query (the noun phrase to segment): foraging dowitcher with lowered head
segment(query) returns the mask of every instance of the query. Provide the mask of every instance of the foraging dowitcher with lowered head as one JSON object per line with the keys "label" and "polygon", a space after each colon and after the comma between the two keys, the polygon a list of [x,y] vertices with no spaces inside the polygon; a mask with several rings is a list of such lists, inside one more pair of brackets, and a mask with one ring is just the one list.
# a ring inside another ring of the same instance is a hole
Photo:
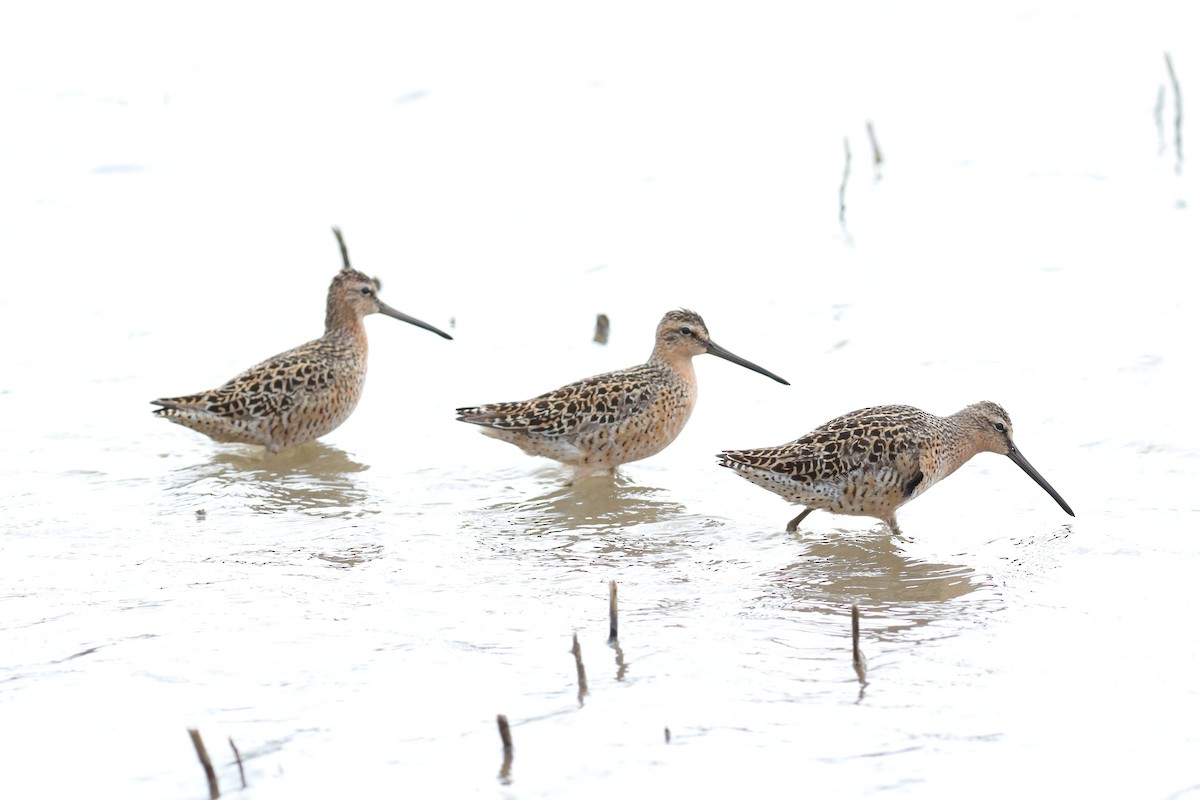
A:
{"label": "foraging dowitcher with lowered head", "polygon": [[899,534],[895,511],[983,451],[1006,455],[1041,486],[1071,517],[1075,514],[1066,502],[1032,466],[1013,443],[1011,418],[999,404],[981,401],[943,418],[909,406],[889,405],[866,408],[838,417],[795,441],[775,447],[723,451],[717,461],[748,480],[807,508],[787,524],[787,531],[795,531],[799,523],[816,508],[839,514],[877,517]]}
{"label": "foraging dowitcher with lowered head", "polygon": [[328,293],[324,336],[256,364],[216,389],[191,395],[154,400],[154,414],[205,434],[219,442],[231,442],[265,446],[268,452],[316,439],[334,430],[350,416],[358,402],[366,379],[368,346],[363,317],[378,312],[452,339],[450,335],[429,324],[394,309],[378,299],[379,282],[352,268],[340,230],[334,227],[345,265],[332,280]]}
{"label": "foraging dowitcher with lowered head", "polygon": [[695,406],[697,386],[692,357],[709,353],[760,373],[786,385],[787,381],[713,343],[703,319],[693,311],[669,311],[659,323],[651,356],[645,364],[584,379],[526,401],[498,403],[457,409],[458,420],[482,426],[485,434],[514,444],[529,454],[550,457],[574,469],[573,481],[654,455],[669,445],[681,432]]}

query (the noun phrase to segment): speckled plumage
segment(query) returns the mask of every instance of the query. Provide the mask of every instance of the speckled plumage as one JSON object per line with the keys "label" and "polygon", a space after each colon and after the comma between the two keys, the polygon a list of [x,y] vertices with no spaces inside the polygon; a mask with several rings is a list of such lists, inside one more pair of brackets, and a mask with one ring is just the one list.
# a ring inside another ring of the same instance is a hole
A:
{"label": "speckled plumage", "polygon": [[881,519],[898,533],[895,511],[983,451],[1007,455],[1056,500],[1068,514],[1075,516],[1065,501],[1026,460],[1012,441],[1012,423],[1005,409],[985,400],[943,418],[910,406],[889,405],[866,408],[838,417],[793,442],[775,447],[723,451],[717,461],[748,480],[807,508],[786,526],[792,532],[812,510],[821,509],[840,514],[870,516]]}
{"label": "speckled plumage", "polygon": [[658,324],[653,352],[645,364],[584,379],[526,401],[498,403],[457,409],[457,420],[483,426],[484,434],[512,443],[529,454],[548,457],[574,468],[574,480],[654,455],[669,445],[682,431],[695,405],[698,390],[691,358],[708,352],[787,384],[785,380],[713,343],[701,316],[688,310],[669,311]]}
{"label": "speckled plumage", "polygon": [[155,400],[155,415],[208,435],[215,440],[265,446],[270,453],[315,439],[333,431],[349,417],[359,401],[366,378],[368,346],[363,317],[377,312],[420,326],[450,340],[449,334],[392,308],[378,299],[379,282],[351,267],[339,229],[334,228],[343,254],[344,267],[332,280],[327,297],[325,333],[319,338],[274,356],[250,368],[216,389],[196,394]]}

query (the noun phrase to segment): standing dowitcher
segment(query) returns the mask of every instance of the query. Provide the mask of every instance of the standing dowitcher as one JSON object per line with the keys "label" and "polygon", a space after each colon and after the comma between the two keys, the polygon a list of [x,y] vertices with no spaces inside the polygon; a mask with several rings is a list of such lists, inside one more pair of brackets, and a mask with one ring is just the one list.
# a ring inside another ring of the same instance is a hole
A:
{"label": "standing dowitcher", "polygon": [[680,434],[696,403],[697,385],[692,358],[707,352],[786,384],[786,380],[718,346],[710,337],[703,319],[693,311],[668,311],[657,327],[654,350],[645,364],[584,379],[531,399],[457,409],[458,420],[483,426],[485,434],[514,444],[530,455],[546,456],[574,468],[573,480],[654,455],[669,445]]}
{"label": "standing dowitcher", "polygon": [[807,508],[787,524],[787,531],[795,531],[799,523],[816,508],[834,513],[875,517],[884,521],[897,534],[896,510],[949,475],[981,451],[1007,455],[1071,515],[1075,515],[1066,502],[1032,466],[1013,443],[1011,418],[1000,405],[985,401],[967,407],[945,418],[909,406],[889,405],[866,408],[838,417],[791,443],[769,448],[723,451],[717,461],[748,480]]}
{"label": "standing dowitcher", "polygon": [[262,445],[270,452],[316,439],[334,430],[350,416],[358,402],[366,379],[368,346],[363,316],[379,312],[433,332],[449,340],[453,337],[431,325],[394,309],[378,299],[379,282],[352,268],[340,230],[334,227],[345,265],[332,280],[328,293],[324,336],[256,364],[216,389],[192,395],[155,400],[155,415],[204,433],[216,441]]}

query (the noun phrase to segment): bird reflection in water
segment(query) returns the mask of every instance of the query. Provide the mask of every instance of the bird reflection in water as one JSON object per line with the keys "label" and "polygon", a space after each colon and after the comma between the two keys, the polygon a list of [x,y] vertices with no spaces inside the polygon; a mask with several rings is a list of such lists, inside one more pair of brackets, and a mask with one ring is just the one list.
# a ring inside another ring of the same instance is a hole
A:
{"label": "bird reflection in water", "polygon": [[215,469],[211,476],[234,493],[247,497],[253,510],[268,513],[284,511],[308,511],[331,517],[360,516],[367,493],[352,477],[369,467],[352,459],[343,450],[318,442],[287,449],[267,460],[252,454],[223,451],[215,452],[210,463]]}
{"label": "bird reflection in water", "polygon": [[907,556],[901,548],[904,543],[882,528],[876,535],[864,537],[861,532],[834,533],[817,538],[804,537],[805,552],[798,560],[771,573],[776,586],[783,590],[784,600],[800,604],[803,609],[823,612],[837,616],[835,624],[841,626],[852,602],[857,602],[866,612],[895,614],[898,626],[905,628],[945,616],[944,601],[964,596],[987,584],[987,578],[968,566],[931,562]]}
{"label": "bird reflection in water", "polygon": [[[352,519],[379,512],[364,486],[354,477],[369,468],[340,449],[318,441],[286,449],[268,459],[250,447],[214,450],[206,461],[188,465],[169,474],[174,504],[186,506],[200,521],[217,522],[219,509],[233,507],[259,514],[299,513],[323,519]],[[308,556],[321,559],[344,569],[377,558],[384,552],[382,546],[375,542],[353,544],[333,541],[323,537],[325,544],[338,544],[335,548],[309,551]]]}
{"label": "bird reflection in water", "polygon": [[692,515],[681,503],[661,499],[666,490],[635,483],[618,474],[611,480],[583,480],[572,486],[562,486],[557,470],[546,469],[547,493],[518,502],[496,502],[472,511],[464,526],[478,534],[478,547],[525,561],[542,555],[554,563],[627,564],[629,559],[647,559],[652,563],[665,557],[669,561],[688,550],[698,529],[718,526],[712,519]]}
{"label": "bird reflection in water", "polygon": [[516,532],[533,535],[619,533],[637,526],[676,520],[688,513],[680,503],[659,499],[663,489],[639,485],[619,475],[610,480],[581,481],[574,485],[561,485],[556,482],[547,493],[516,503],[502,502],[481,510],[487,517],[486,524],[495,532],[505,533]]}

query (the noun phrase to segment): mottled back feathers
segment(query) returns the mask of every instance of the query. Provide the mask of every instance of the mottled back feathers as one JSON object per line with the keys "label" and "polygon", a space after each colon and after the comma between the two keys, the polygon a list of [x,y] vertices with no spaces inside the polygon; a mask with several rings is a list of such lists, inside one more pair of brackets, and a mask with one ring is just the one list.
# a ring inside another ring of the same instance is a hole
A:
{"label": "mottled back feathers", "polygon": [[335,228],[345,266],[334,276],[327,294],[324,336],[262,361],[215,389],[201,393],[155,400],[156,415],[201,432],[220,442],[235,442],[265,446],[271,452],[323,436],[341,425],[356,408],[366,379],[368,346],[362,317],[378,312],[427,329],[449,339],[448,335],[428,324],[393,309],[378,298],[379,281],[351,268],[340,232]]}
{"label": "mottled back feathers", "polygon": [[999,405],[986,401],[969,406],[948,417],[940,417],[909,406],[897,405],[870,407],[846,414],[787,444],[766,448],[726,451],[718,455],[718,463],[733,470],[746,479],[807,508],[787,525],[791,531],[814,508],[836,513],[878,517],[896,530],[895,510],[953,472],[979,452],[995,452],[1008,456],[1047,491],[1068,513],[1074,514],[1053,488],[1031,467],[1012,442],[1010,417]]}
{"label": "mottled back feathers", "polygon": [[457,420],[482,426],[488,435],[512,443],[531,455],[547,456],[575,468],[576,479],[651,456],[668,446],[680,434],[695,405],[697,390],[692,358],[703,353],[712,353],[781,380],[777,377],[712,343],[703,320],[692,311],[669,311],[658,324],[653,352],[645,364],[584,379],[525,401],[496,403],[457,409]]}

